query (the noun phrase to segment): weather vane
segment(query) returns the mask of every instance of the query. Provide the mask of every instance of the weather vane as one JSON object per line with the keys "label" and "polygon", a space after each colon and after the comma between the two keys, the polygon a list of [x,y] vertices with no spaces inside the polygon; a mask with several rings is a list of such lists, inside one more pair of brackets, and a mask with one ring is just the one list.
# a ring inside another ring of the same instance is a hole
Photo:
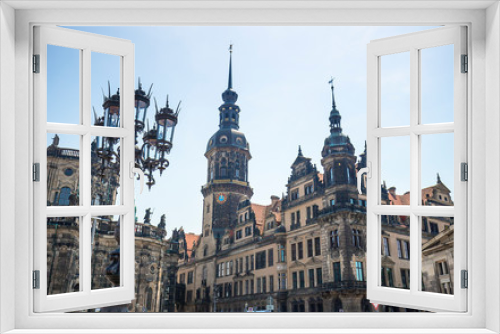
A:
{"label": "weather vane", "polygon": [[328,83],[332,86],[333,89],[333,82],[335,79],[335,77],[331,77],[331,78]]}

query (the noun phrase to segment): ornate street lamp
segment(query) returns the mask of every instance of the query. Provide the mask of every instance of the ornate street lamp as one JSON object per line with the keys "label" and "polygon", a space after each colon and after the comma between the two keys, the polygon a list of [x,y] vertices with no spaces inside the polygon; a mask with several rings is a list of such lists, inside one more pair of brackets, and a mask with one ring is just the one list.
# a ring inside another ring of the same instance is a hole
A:
{"label": "ornate street lamp", "polygon": [[[147,112],[150,105],[152,85],[151,85],[147,94],[142,88],[142,84],[139,77],[138,83],[138,87],[135,91],[135,166],[143,170],[148,179],[146,183],[149,189],[156,183],[153,174],[155,171],[159,170],[161,176],[163,172],[169,165],[166,155],[170,153],[173,143],[174,131],[178,121],[178,117],[180,110],[180,101],[175,112],[169,106],[168,95],[165,108],[158,109],[155,98],[155,106],[156,110],[155,121],[150,131],[149,122],[147,118]],[[104,137],[100,141],[99,136],[93,144],[96,154],[101,159],[100,163],[100,167],[97,174],[102,180],[106,175],[106,170],[110,170],[114,172],[119,172],[120,168],[120,150],[115,148],[118,142],[117,138]],[[116,94],[111,95],[111,89],[108,81],[108,95],[103,94],[104,101],[102,106],[105,114],[99,118],[94,108],[94,116],[95,120],[94,125],[99,126],[116,127],[120,127],[120,95],[118,90]],[[144,132],[142,139],[142,145],[139,145],[138,137]]]}

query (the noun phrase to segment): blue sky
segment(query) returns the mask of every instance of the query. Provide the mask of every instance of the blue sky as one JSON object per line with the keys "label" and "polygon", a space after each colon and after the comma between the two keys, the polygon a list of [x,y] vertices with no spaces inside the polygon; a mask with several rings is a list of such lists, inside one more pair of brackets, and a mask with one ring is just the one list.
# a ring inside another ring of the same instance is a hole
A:
{"label": "blue sky", "polygon": [[[201,229],[202,209],[201,186],[206,182],[207,168],[204,155],[207,141],[218,128],[218,107],[222,104],[221,93],[227,88],[229,44],[233,42],[233,86],[239,95],[238,104],[241,108],[240,127],[249,141],[252,158],[249,164],[249,181],[254,190],[253,203],[269,204],[271,195],[280,195],[286,191],[285,185],[300,144],[303,151],[321,171],[321,152],[324,140],[329,134],[329,116],[331,105],[330,76],[335,77],[335,94],[337,106],[342,116],[342,126],[345,134],[349,135],[358,155],[363,151],[366,134],[366,46],[371,40],[423,30],[430,27],[71,27],[75,29],[131,40],[135,44],[136,62],[135,72],[147,90],[153,82],[153,95],[163,107],[167,93],[173,106],[182,100],[182,108],[175,134],[173,149],[168,158],[171,164],[161,177],[155,175],[157,183],[151,190],[135,197],[139,221],[143,218],[145,208],[154,207],[153,223],[158,224],[161,214],[166,214],[168,230],[182,226],[188,231],[199,233]],[[444,47],[432,55],[425,55],[422,60],[422,82],[428,90],[423,92],[422,109],[424,122],[452,121],[452,90],[445,88],[453,77],[440,59],[444,60],[451,50]],[[409,91],[406,86],[405,72],[409,67],[403,54],[383,62],[382,95],[386,88],[390,94],[382,100],[384,111],[383,121],[405,122],[405,100]],[[54,118],[70,123],[75,97],[74,64],[78,64],[76,56],[54,52],[54,56],[49,61],[49,69],[69,78],[68,82],[49,93],[48,107]],[[107,82],[110,81],[112,93],[116,92],[119,78],[118,60],[114,56],[92,55],[92,103],[98,114],[102,114],[102,87],[107,93]],[[435,185],[436,172],[440,172],[443,181],[452,190],[451,160],[453,154],[437,147],[452,147],[448,138],[437,146],[428,137],[422,141],[430,149],[424,153],[423,186]],[[389,185],[397,186],[399,193],[407,192],[409,183],[404,172],[410,166],[399,153],[404,141],[395,141],[389,146],[387,162],[382,175]],[[152,123],[154,112],[154,101],[147,113]],[[433,55],[434,62],[427,60]]]}

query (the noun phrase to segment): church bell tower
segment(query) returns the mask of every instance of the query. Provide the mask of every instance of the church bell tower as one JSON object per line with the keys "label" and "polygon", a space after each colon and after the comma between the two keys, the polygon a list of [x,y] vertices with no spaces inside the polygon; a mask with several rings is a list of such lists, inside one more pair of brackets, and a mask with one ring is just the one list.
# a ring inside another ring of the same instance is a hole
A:
{"label": "church bell tower", "polygon": [[248,175],[248,163],[251,158],[248,143],[245,136],[239,129],[239,117],[241,109],[236,103],[239,95],[233,90],[232,71],[232,44],[229,49],[230,54],[229,67],[228,87],[222,94],[223,103],[219,108],[219,128],[208,142],[205,154],[207,161],[207,182],[202,188],[202,193],[204,197],[203,227],[202,231],[204,248],[203,252],[208,256],[215,253],[221,242],[221,238],[227,230],[237,222],[237,209],[240,202],[252,197],[253,191],[249,184]]}
{"label": "church bell tower", "polygon": [[355,150],[348,135],[343,134],[341,124],[341,115],[337,107],[335,99],[333,79],[330,81],[332,100],[332,108],[329,119],[330,123],[330,135],[325,139],[322,154],[322,158],[321,163],[324,169],[325,197],[326,201],[325,206],[330,205],[333,203],[340,204],[357,203],[356,173],[356,169],[355,165],[356,161]]}

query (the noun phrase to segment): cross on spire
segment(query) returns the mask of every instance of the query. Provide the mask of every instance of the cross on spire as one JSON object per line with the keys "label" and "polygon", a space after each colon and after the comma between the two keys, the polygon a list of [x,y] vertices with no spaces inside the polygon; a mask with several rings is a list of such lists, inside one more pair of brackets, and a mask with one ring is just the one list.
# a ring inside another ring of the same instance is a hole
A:
{"label": "cross on spire", "polygon": [[334,97],[334,87],[333,83],[335,79],[336,78],[332,77],[331,78],[329,81],[330,86],[331,84],[332,98],[332,108],[335,108],[336,106],[336,105]]}

